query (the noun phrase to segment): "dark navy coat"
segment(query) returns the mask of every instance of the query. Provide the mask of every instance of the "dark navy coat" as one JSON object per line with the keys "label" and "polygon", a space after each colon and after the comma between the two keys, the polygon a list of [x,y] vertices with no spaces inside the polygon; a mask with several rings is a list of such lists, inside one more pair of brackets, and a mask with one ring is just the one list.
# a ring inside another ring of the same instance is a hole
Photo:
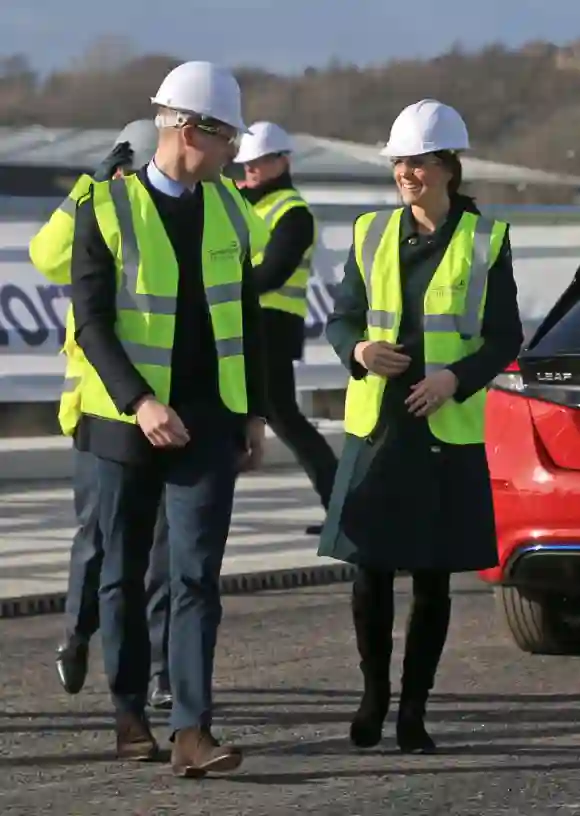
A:
{"label": "dark navy coat", "polygon": [[[440,442],[431,434],[427,420],[412,417],[404,404],[412,385],[425,377],[423,314],[423,297],[465,208],[474,209],[470,199],[457,198],[445,222],[431,235],[419,234],[410,208],[406,208],[401,220],[400,249],[403,309],[399,340],[413,360],[407,372],[386,385],[379,422],[370,442],[347,434],[327,518],[318,554],[384,571],[434,569],[456,572],[489,568],[498,563],[491,488],[484,444],[451,445]],[[451,366],[460,383],[454,399],[461,402],[480,390],[517,357],[523,340],[508,234],[497,259],[489,274],[482,334],[483,348]],[[327,327],[327,338],[353,377],[362,378],[367,372],[352,359],[355,345],[364,338],[368,305],[365,286],[352,249]]]}

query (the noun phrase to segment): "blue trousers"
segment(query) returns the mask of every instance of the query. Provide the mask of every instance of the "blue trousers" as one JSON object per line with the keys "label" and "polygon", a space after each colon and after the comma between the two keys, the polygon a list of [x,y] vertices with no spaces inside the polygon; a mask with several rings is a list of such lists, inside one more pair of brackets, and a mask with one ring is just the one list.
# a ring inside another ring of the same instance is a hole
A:
{"label": "blue trousers", "polygon": [[[68,641],[88,643],[99,628],[99,589],[103,552],[102,534],[99,524],[98,489],[98,461],[93,454],[74,450],[73,498],[78,527],[74,537],[70,555],[69,576],[65,611],[67,616],[66,633]],[[146,578],[146,592],[148,603],[148,617],[152,656],[152,675],[167,676],[167,642],[169,623],[169,564],[167,523],[161,503],[153,535],[152,528],[147,534],[149,539],[154,535]]]}
{"label": "blue trousers", "polygon": [[169,668],[173,698],[171,721],[173,731],[190,727],[211,725],[212,712],[212,681],[215,646],[222,612],[219,588],[220,573],[231,517],[238,454],[233,429],[223,420],[202,428],[202,433],[193,432],[191,441],[183,450],[156,452],[157,457],[150,467],[136,467],[98,459],[100,523],[103,536],[104,555],[101,573],[100,615],[106,673],[116,710],[140,713],[145,705],[151,655],[147,629],[145,577],[149,561],[149,541],[146,532],[154,524],[157,504],[163,493],[168,524],[171,609],[169,628]]}

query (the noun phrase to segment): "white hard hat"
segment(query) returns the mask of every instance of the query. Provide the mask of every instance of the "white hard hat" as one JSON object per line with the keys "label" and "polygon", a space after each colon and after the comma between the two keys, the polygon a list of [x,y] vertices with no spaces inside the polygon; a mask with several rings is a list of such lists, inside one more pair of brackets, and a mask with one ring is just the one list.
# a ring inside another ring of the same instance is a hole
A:
{"label": "white hard hat", "polygon": [[156,95],[151,98],[151,103],[185,113],[193,113],[218,120],[242,132],[248,132],[242,117],[240,86],[232,73],[227,69],[209,62],[199,61],[191,61],[179,65],[165,77]]}
{"label": "white hard hat", "polygon": [[469,140],[467,128],[461,116],[454,108],[432,99],[426,99],[409,106],[400,113],[393,124],[388,142],[381,155],[392,157],[409,157],[443,150],[460,151],[469,149]]}
{"label": "white hard hat", "polygon": [[115,145],[125,142],[128,142],[133,152],[133,156],[132,167],[136,170],[149,162],[155,154],[157,147],[159,134],[157,128],[152,120],[141,119],[133,121],[126,125],[116,138]]}
{"label": "white hard hat", "polygon": [[238,163],[246,163],[268,155],[283,153],[291,153],[293,148],[289,134],[282,128],[273,122],[261,121],[250,125],[250,132],[242,137],[238,153],[234,161]]}

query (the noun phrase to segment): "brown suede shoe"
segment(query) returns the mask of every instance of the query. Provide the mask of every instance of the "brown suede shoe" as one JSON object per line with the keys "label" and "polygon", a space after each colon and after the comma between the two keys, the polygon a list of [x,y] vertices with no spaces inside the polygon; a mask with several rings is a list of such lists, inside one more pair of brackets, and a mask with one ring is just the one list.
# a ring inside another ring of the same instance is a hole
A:
{"label": "brown suede shoe", "polygon": [[121,760],[144,761],[151,761],[157,758],[159,754],[159,747],[151,732],[149,724],[145,715],[138,715],[130,713],[118,713],[116,717],[117,758]]}
{"label": "brown suede shoe", "polygon": [[221,746],[208,729],[204,728],[188,728],[176,732],[171,760],[173,772],[176,776],[186,778],[200,778],[211,772],[222,773],[233,771],[239,767],[243,758],[241,751],[233,746],[227,745]]}

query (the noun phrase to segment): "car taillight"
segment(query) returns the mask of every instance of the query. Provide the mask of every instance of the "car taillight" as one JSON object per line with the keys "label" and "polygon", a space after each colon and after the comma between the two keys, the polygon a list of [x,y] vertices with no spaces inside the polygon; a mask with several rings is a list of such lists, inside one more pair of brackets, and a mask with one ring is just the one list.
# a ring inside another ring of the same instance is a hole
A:
{"label": "car taillight", "polygon": [[523,381],[520,371],[518,363],[514,362],[508,366],[505,370],[494,379],[490,385],[491,388],[514,393],[523,393],[526,387]]}

